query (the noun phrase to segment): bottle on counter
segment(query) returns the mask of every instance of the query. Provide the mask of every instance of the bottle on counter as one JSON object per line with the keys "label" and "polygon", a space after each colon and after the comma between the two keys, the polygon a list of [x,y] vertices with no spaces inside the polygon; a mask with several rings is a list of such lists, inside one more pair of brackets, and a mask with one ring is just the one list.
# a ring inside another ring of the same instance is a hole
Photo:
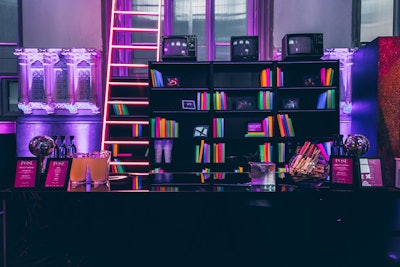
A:
{"label": "bottle on counter", "polygon": [[53,141],[54,139],[55,146],[53,151],[51,155],[52,158],[59,158],[60,156],[60,152],[59,147],[57,143],[57,140],[58,136],[52,136]]}
{"label": "bottle on counter", "polygon": [[69,143],[67,147],[67,157],[72,157],[77,151],[76,147],[74,143],[74,136],[69,136]]}
{"label": "bottle on counter", "polygon": [[59,147],[60,154],[60,158],[66,158],[67,154],[67,147],[65,143],[65,138],[67,137],[63,136],[60,136],[61,144]]}

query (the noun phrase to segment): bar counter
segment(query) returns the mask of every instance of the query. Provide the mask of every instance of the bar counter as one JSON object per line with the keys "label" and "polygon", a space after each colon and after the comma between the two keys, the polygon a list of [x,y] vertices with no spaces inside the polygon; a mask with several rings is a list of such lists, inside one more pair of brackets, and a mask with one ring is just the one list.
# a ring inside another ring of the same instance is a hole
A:
{"label": "bar counter", "polygon": [[400,205],[400,192],[395,189],[373,190],[334,190],[325,184],[306,183],[298,184],[277,184],[275,193],[252,189],[244,176],[230,180],[208,179],[203,177],[185,178],[162,176],[139,182],[136,177],[111,180],[110,190],[95,189],[90,192],[74,192],[41,190],[27,191],[4,190],[1,194],[6,206],[6,266],[154,266],[158,265],[181,266],[369,266],[397,266],[400,247],[400,216],[398,212]]}

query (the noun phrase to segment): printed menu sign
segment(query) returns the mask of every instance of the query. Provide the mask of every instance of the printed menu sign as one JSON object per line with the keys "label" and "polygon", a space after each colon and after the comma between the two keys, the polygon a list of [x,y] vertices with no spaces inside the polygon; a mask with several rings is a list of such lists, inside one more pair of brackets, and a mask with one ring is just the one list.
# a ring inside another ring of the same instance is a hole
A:
{"label": "printed menu sign", "polygon": [[378,158],[360,158],[359,161],[360,165],[361,185],[363,187],[383,187],[383,183],[382,170],[381,160]]}
{"label": "printed menu sign", "polygon": [[16,174],[14,183],[14,187],[17,188],[34,188],[36,184],[37,177],[39,168],[39,160],[36,158],[18,158],[17,161],[16,170]]}
{"label": "printed menu sign", "polygon": [[46,177],[44,185],[45,188],[62,188],[66,186],[67,178],[68,177],[71,164],[71,160],[69,159],[49,159],[47,163],[46,170]]}
{"label": "printed menu sign", "polygon": [[332,171],[331,179],[332,183],[339,184],[348,185],[352,185],[353,183],[353,158],[339,157],[333,157],[331,161],[331,165]]}

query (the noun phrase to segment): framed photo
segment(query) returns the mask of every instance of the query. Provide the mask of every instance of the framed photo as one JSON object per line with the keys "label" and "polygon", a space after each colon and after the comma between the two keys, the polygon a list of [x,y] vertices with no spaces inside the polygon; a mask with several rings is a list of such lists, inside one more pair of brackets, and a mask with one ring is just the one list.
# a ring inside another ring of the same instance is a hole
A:
{"label": "framed photo", "polygon": [[57,189],[66,190],[68,183],[68,178],[70,174],[71,166],[72,162],[72,158],[48,158],[47,161],[45,173],[45,178],[43,188],[48,189]]}
{"label": "framed photo", "polygon": [[286,98],[288,99],[283,99],[282,102],[282,108],[285,109],[299,109],[299,99],[297,98]]}
{"label": "framed photo", "polygon": [[165,77],[165,83],[166,87],[180,87],[180,78],[178,77]]}
{"label": "framed photo", "polygon": [[254,110],[256,109],[255,104],[255,98],[253,97],[243,96],[245,97],[231,97],[229,98],[230,106],[232,110]]}
{"label": "framed photo", "polygon": [[38,183],[41,171],[41,164],[39,158],[35,157],[18,157],[16,161],[16,172],[14,182],[14,189],[32,189],[36,187]]}
{"label": "framed photo", "polygon": [[182,100],[182,109],[187,110],[196,110],[196,104],[194,100]]}
{"label": "framed photo", "polygon": [[384,170],[382,162],[383,162],[381,157],[361,157],[356,158],[357,162],[357,174],[359,181],[359,187],[362,189],[376,189],[385,187]]}
{"label": "framed photo", "polygon": [[193,137],[208,137],[208,132],[209,126],[207,125],[198,125],[200,126],[195,126],[194,128]]}
{"label": "framed photo", "polygon": [[331,154],[330,161],[330,179],[332,187],[351,188],[355,186],[354,175],[354,157],[338,156],[332,156]]}

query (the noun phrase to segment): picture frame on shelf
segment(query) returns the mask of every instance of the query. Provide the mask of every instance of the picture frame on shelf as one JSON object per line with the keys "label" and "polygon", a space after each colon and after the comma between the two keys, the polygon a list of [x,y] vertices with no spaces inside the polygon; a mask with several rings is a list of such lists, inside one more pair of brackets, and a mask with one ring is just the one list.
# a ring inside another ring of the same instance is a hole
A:
{"label": "picture frame on shelf", "polygon": [[286,110],[300,109],[299,108],[299,98],[286,98],[282,100],[282,108]]}
{"label": "picture frame on shelf", "polygon": [[199,137],[201,138],[208,137],[208,133],[209,127],[208,125],[197,125],[199,126],[195,126],[194,129],[193,133],[193,137]]}
{"label": "picture frame on shelf", "polygon": [[248,96],[244,96],[242,97],[230,97],[231,106],[232,110],[236,110],[240,111],[247,110],[255,110],[255,98],[253,97]]}
{"label": "picture frame on shelf", "polygon": [[182,100],[182,109],[185,110],[196,110],[196,104],[194,100]]}
{"label": "picture frame on shelf", "polygon": [[356,158],[356,167],[357,177],[360,189],[381,189],[385,188],[384,170],[382,157],[376,156],[377,157],[369,156],[361,156]]}

